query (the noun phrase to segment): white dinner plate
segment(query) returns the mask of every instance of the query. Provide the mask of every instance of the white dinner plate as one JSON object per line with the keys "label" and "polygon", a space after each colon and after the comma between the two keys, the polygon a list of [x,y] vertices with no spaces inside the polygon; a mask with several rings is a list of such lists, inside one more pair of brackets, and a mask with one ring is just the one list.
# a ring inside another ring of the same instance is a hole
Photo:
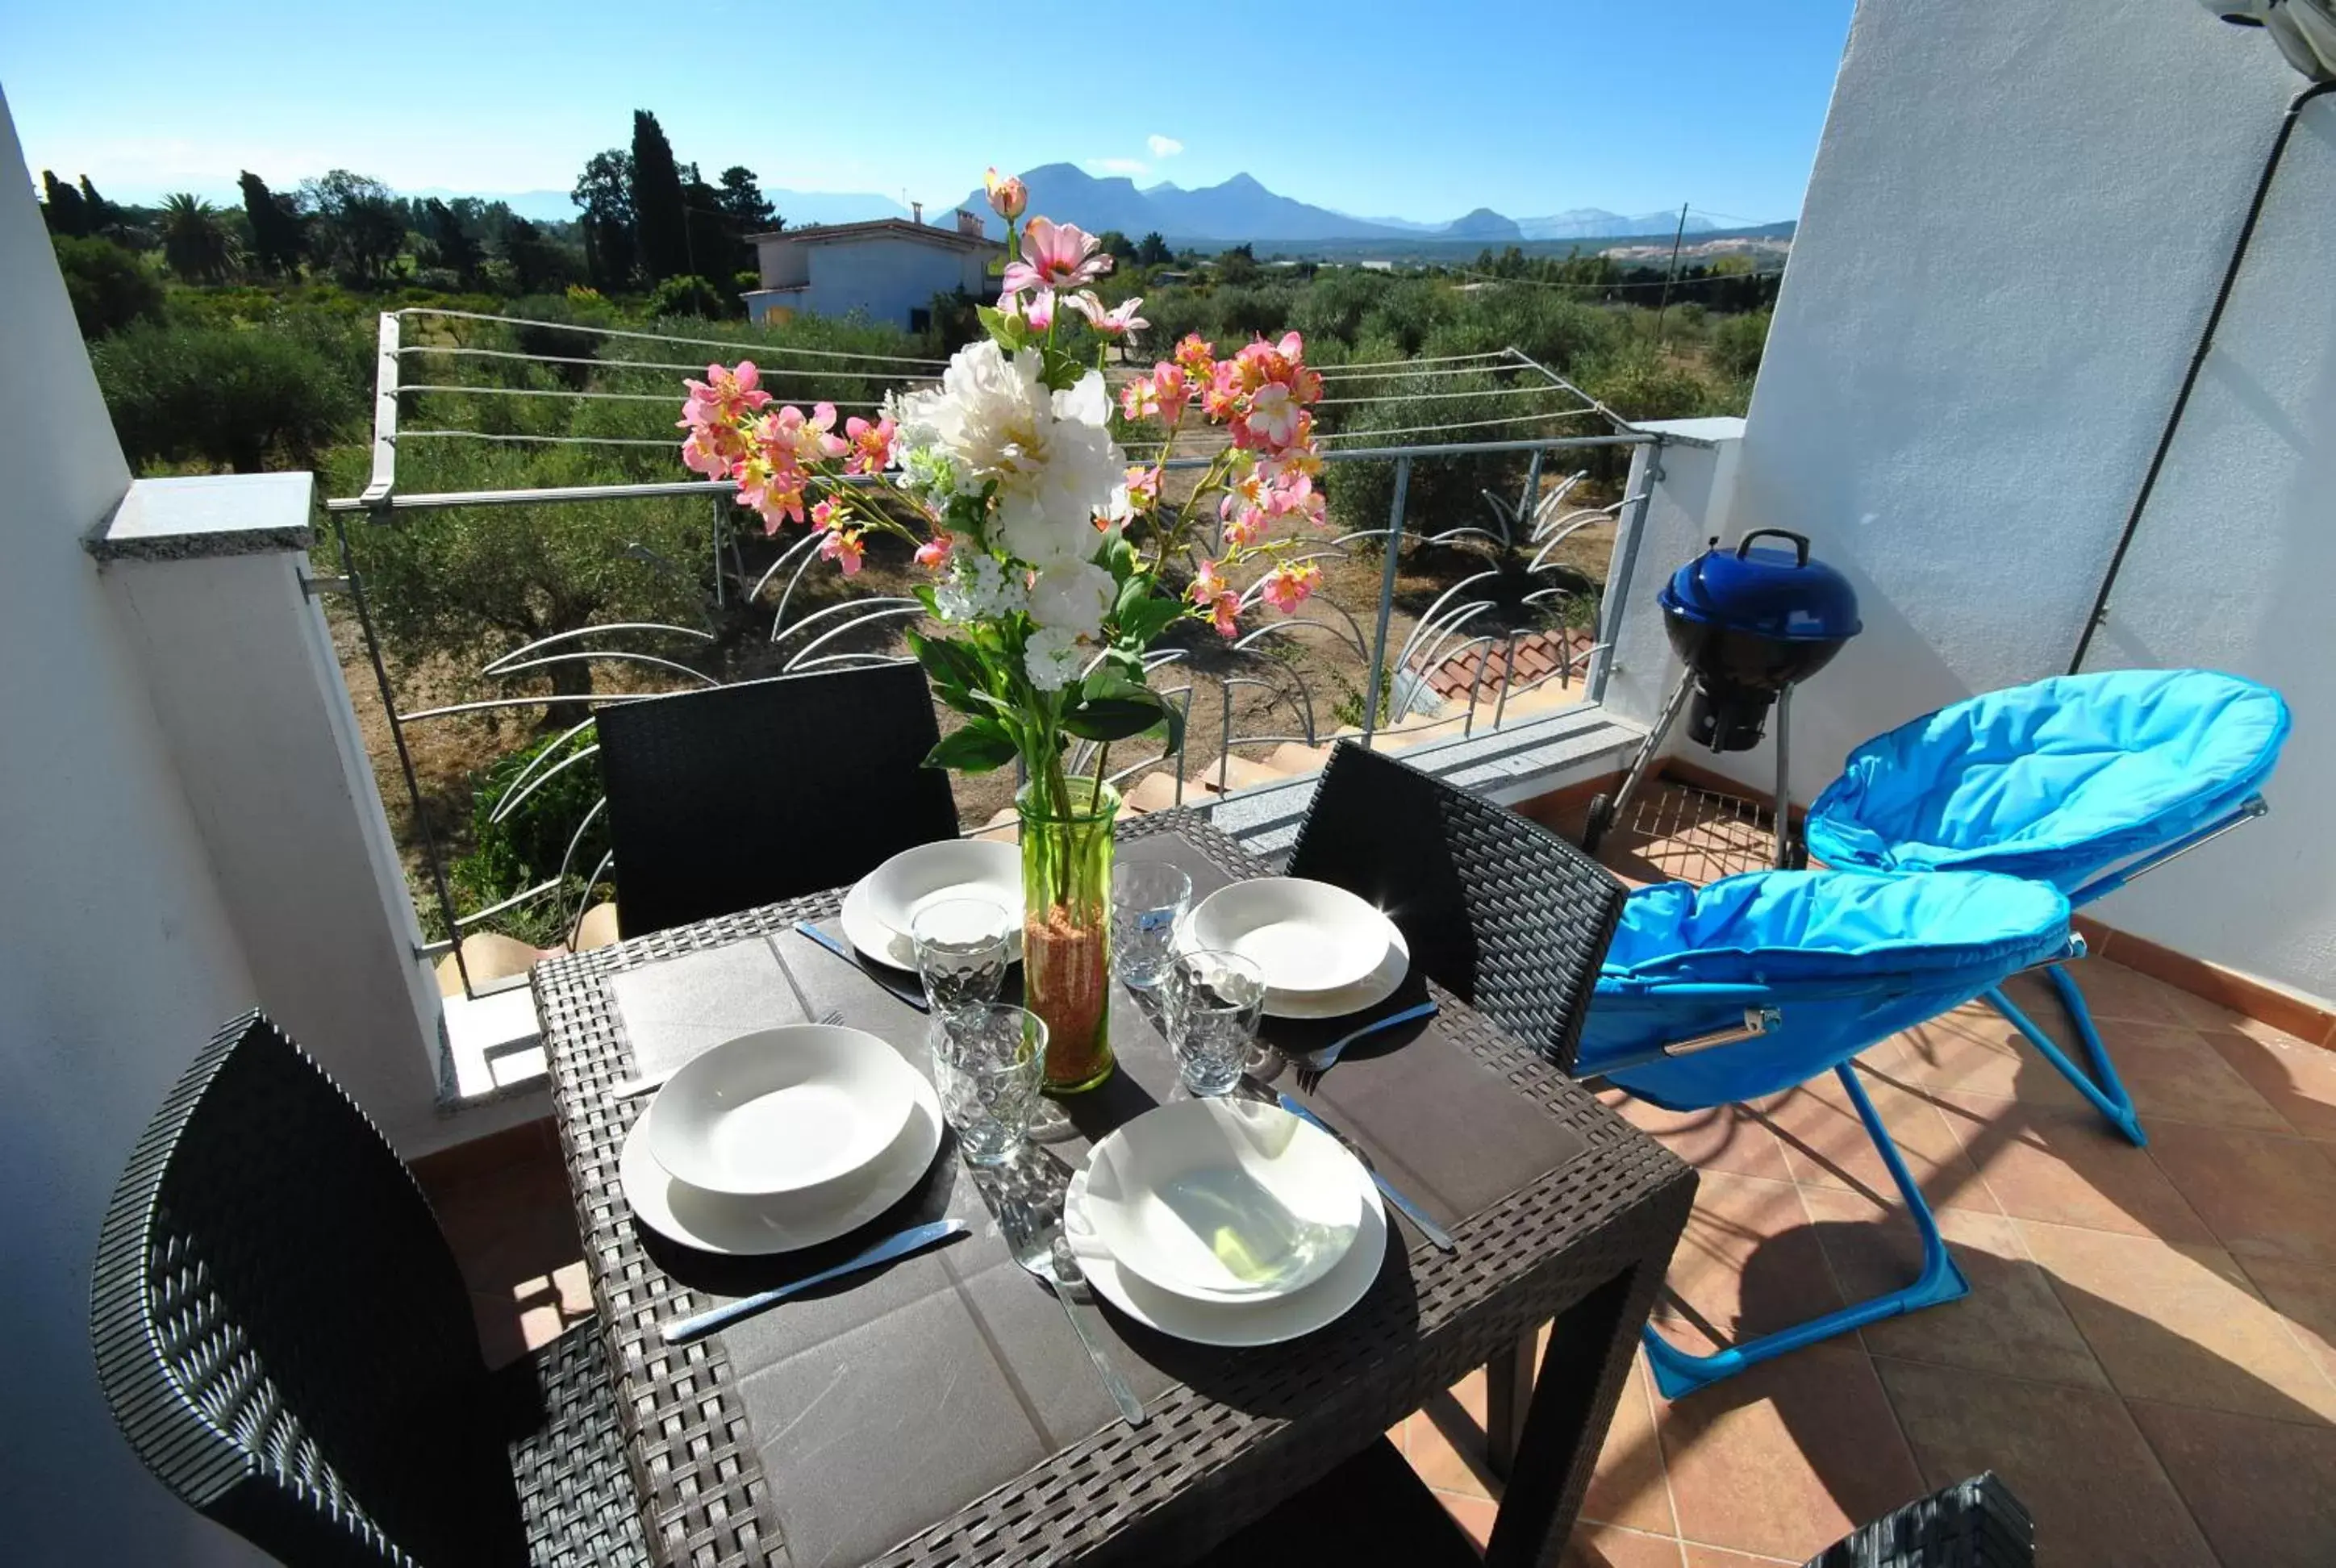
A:
{"label": "white dinner plate", "polygon": [[1294,1019],[1335,1019],[1365,1012],[1380,1005],[1399,989],[1409,971],[1408,947],[1400,930],[1390,923],[1388,945],[1377,969],[1354,985],[1334,992],[1316,994],[1289,993],[1269,989],[1262,1010],[1267,1016]]}
{"label": "white dinner plate", "polygon": [[1245,1348],[1280,1343],[1322,1329],[1346,1313],[1368,1291],[1383,1263],[1387,1237],[1384,1210],[1375,1186],[1368,1189],[1356,1240],[1329,1273],[1301,1290],[1254,1303],[1231,1304],[1201,1301],[1160,1289],[1120,1268],[1085,1221],[1086,1171],[1083,1169],[1070,1179],[1066,1200],[1066,1234],[1091,1284],[1105,1299],[1139,1323],[1182,1339],[1219,1347]]}
{"label": "white dinner plate", "polygon": [[1318,996],[1354,987],[1372,975],[1382,962],[1394,926],[1381,911],[1344,888],[1306,879],[1274,877],[1234,882],[1212,893],[1192,909],[1188,924],[1196,946],[1233,952],[1259,965],[1270,989],[1292,995]]}
{"label": "white dinner plate", "polygon": [[878,1161],[842,1184],[813,1194],[783,1198],[742,1199],[698,1191],[676,1179],[650,1154],[638,1121],[620,1154],[619,1183],[637,1217],[650,1229],[682,1244],[722,1255],[768,1255],[821,1245],[871,1222],[909,1193],[925,1176],[941,1143],[943,1124],[938,1096],[930,1082],[918,1073],[918,1094],[897,1141]]}
{"label": "white dinner plate", "polygon": [[895,1142],[914,1102],[919,1075],[880,1037],[838,1025],[798,1024],[755,1031],[723,1041],[689,1060],[657,1090],[639,1118],[652,1154],[666,1170],[695,1188],[740,1197],[803,1193],[843,1179],[878,1159]]}
{"label": "white dinner plate", "polygon": [[[912,941],[906,930],[896,930],[879,918],[870,878],[864,878],[846,891],[839,914],[844,938],[853,948],[871,959],[915,975],[915,958]],[[1021,951],[1023,907],[1019,890],[1018,865],[1008,913],[1010,918],[1009,953],[1018,960]],[[967,891],[959,896],[998,898],[978,889]]]}
{"label": "white dinner plate", "polygon": [[1202,1098],[1154,1107],[1114,1130],[1095,1146],[1089,1157],[1086,1214],[1089,1225],[1124,1271],[1175,1293],[1207,1301],[1246,1303],[1296,1292],[1329,1272],[1355,1240],[1370,1176],[1338,1140],[1277,1106],[1239,1098]]}
{"label": "white dinner plate", "polygon": [[1007,911],[1010,925],[1020,926],[1023,911],[1022,872],[1019,846],[993,840],[955,839],[921,843],[895,854],[859,881],[868,892],[867,911],[878,924],[904,936],[911,930],[917,913],[930,904],[954,899],[978,898],[998,904]]}

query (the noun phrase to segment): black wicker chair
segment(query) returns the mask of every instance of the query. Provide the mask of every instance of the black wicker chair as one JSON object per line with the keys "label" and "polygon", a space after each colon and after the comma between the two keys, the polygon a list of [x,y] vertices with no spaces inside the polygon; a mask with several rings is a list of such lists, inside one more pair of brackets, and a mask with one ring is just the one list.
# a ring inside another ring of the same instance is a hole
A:
{"label": "black wicker chair", "polygon": [[647,1562],[634,1489],[627,1473],[598,1322],[582,1324],[521,1362],[491,1373],[478,1348],[468,1293],[426,1201],[380,1133],[314,1061],[256,1011],[224,1027],[186,1072],[138,1144],[108,1210],[93,1271],[92,1329],[100,1382],[120,1426],[142,1461],[183,1501],[289,1564],[557,1564],[563,1568]]}
{"label": "black wicker chair", "polygon": [[[946,774],[921,765],[939,735],[923,671],[911,663],[773,678],[600,706],[595,713],[618,886],[618,920],[627,938],[851,882],[900,850],[958,833],[956,813]],[[838,832],[827,818],[834,811],[849,814],[850,830]]]}
{"label": "black wicker chair", "polygon": [[1324,772],[1289,861],[1288,874],[1333,882],[1387,911],[1410,946],[1413,968],[1458,995],[1569,1073],[1602,958],[1624,903],[1625,889],[1608,872],[1552,833],[1515,813],[1381,755],[1343,742]]}
{"label": "black wicker chair", "polygon": [[2034,1528],[2029,1514],[1993,1472],[1986,1472],[1907,1505],[1854,1532],[1806,1563],[1804,1568],[2030,1568],[2036,1559]]}

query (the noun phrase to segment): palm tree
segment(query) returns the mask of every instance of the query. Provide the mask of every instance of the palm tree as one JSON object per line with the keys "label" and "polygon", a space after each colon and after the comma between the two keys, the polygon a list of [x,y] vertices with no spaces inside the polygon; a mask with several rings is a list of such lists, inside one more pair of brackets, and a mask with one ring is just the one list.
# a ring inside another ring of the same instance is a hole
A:
{"label": "palm tree", "polygon": [[163,203],[161,230],[165,261],[173,273],[187,282],[219,282],[229,274],[233,257],[233,241],[221,210],[198,196],[184,192],[168,196]]}

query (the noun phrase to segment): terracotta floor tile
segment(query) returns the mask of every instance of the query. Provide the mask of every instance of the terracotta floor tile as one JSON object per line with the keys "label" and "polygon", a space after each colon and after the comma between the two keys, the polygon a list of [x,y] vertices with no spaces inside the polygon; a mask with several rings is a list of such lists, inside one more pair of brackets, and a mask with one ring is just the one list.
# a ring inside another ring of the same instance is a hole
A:
{"label": "terracotta floor tile", "polygon": [[[1972,1003],[1894,1037],[1903,1043],[1903,1062],[1916,1082],[1929,1088],[1952,1090],[2039,1104],[2080,1107],[2087,1104],[2080,1093],[2045,1061],[2010,1021],[1986,1003]],[[2067,1033],[2048,1018],[2039,1018],[2039,1025],[2059,1042]]]}
{"label": "terracotta floor tile", "polygon": [[2336,1378],[2336,1271],[2279,1258],[2242,1258],[2239,1263],[2258,1290],[2288,1323],[2296,1339],[2331,1378]]}
{"label": "terracotta floor tile", "polygon": [[1599,1092],[1599,1097],[1630,1122],[1699,1170],[1718,1171],[1782,1182],[1790,1181],[1791,1172],[1770,1128],[1752,1107],[1730,1105],[1695,1112],[1673,1112],[1650,1104],[1611,1086]]}
{"label": "terracotta floor tile", "polygon": [[[1804,1185],[1851,1192],[1895,1201],[1897,1188],[1837,1077],[1828,1074],[1804,1083],[1781,1099],[1771,1113],[1771,1120],[1795,1180]],[[1932,1101],[1893,1082],[1883,1071],[1860,1071],[1860,1081],[1922,1191],[1935,1208],[1961,1207],[1994,1213],[1999,1208]]]}
{"label": "terracotta floor tile", "polygon": [[2274,1565],[2317,1568],[2336,1561],[2336,1430],[2137,1401],[2131,1413],[2222,1561],[2234,1568],[2271,1568]]}
{"label": "terracotta floor tile", "polygon": [[1559,1561],[1559,1568],[1682,1568],[1681,1546],[1675,1538],[1640,1533],[1598,1523],[1585,1523],[1578,1525]]}
{"label": "terracotta floor tile", "polygon": [[[2101,959],[2085,959],[2065,968],[2083,993],[2088,1010],[2097,1020],[2129,1020],[2166,1023],[2179,1020],[2175,989],[2124,966]],[[2056,989],[2040,971],[2014,977],[2004,988],[2014,1002],[2050,1031],[2066,1018]]]}
{"label": "terracotta floor tile", "polygon": [[1862,1523],[1921,1495],[1924,1488],[1867,1356],[1853,1347],[1822,1344],[1764,1364],[1662,1407],[1657,1419],[1683,1539],[1800,1563]]}
{"label": "terracotta floor tile", "polygon": [[2325,1141],[2336,1140],[2336,1052],[2267,1030],[2256,1035],[2213,1030],[2204,1036],[2207,1043],[2292,1126],[2305,1136]]}
{"label": "terracotta floor tile", "polygon": [[1921,1463],[1925,1492],[1993,1468],[2035,1518],[2044,1560],[2059,1568],[2215,1568],[2214,1558],[2122,1401],[2111,1393],[2051,1386],[1884,1359],[1874,1362],[1897,1418]]}
{"label": "terracotta floor tile", "polygon": [[2160,1240],[2027,1223],[2020,1231],[2030,1254],[2053,1279],[2068,1312],[2121,1395],[2288,1420],[2336,1419],[2336,1390],[2275,1311],[2257,1294],[2234,1261],[2216,1247],[2176,1246]]}
{"label": "terracotta floor tile", "polygon": [[2003,1212],[2012,1217],[2131,1233],[2154,1233],[2173,1241],[2211,1242],[2214,1235],[2146,1152],[2126,1142],[2089,1108],[2071,1110],[1941,1090],[1935,1093],[1944,1119]]}
{"label": "terracotta floor tile", "polygon": [[1642,1352],[1632,1362],[1630,1378],[1623,1388],[1582,1507],[1582,1519],[1667,1535],[1677,1530],[1655,1425],[1653,1391]]}
{"label": "terracotta floor tile", "polygon": [[1793,1560],[1747,1554],[1697,1544],[1683,1544],[1686,1568],[1766,1568],[1768,1564],[1782,1563],[1791,1564]]}
{"label": "terracotta floor tile", "polygon": [[1693,1354],[1805,1320],[1840,1304],[1796,1187],[1719,1173],[1705,1173],[1668,1275],[1669,1290],[1656,1309],[1669,1337]]}
{"label": "terracotta floor tile", "polygon": [[2278,1257],[2324,1266],[2336,1266],[2336,1164],[2326,1145],[2301,1140],[2167,1123],[2152,1129],[2150,1153],[2157,1165],[2232,1252],[2244,1256]]}
{"label": "terracotta floor tile", "polygon": [[[1972,1290],[1959,1300],[1868,1325],[1859,1332],[1874,1354],[2087,1388],[2107,1388],[2107,1378],[2044,1273],[2029,1257],[2012,1222],[1997,1215],[1939,1210],[1941,1231]],[[1920,1242],[1912,1219],[1894,1204],[1885,1209],[1860,1196],[1812,1190],[1804,1193],[1837,1283],[1848,1300],[1863,1300],[1913,1281],[1920,1269]]]}
{"label": "terracotta floor tile", "polygon": [[1488,1542],[1497,1514],[1496,1505],[1479,1497],[1438,1491],[1437,1498],[1481,1550]]}
{"label": "terracotta floor tile", "polygon": [[2162,1119],[2284,1134],[2293,1131],[2288,1120],[2201,1035],[2188,1027],[2121,1021],[2102,1023],[2102,1033],[2112,1060],[2146,1125]]}
{"label": "terracotta floor tile", "polygon": [[1407,1418],[1403,1450],[1414,1471],[1431,1487],[1465,1495],[1491,1498],[1497,1495],[1497,1484],[1487,1465],[1484,1432],[1480,1423],[1471,1422],[1446,1396]]}

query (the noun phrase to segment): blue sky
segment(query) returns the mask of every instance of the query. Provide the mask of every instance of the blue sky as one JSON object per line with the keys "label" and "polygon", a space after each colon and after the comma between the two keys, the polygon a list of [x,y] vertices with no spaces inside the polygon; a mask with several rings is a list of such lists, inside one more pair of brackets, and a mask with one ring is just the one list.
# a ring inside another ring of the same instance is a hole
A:
{"label": "blue sky", "polygon": [[[394,5],[114,0],[94,14],[86,0],[10,0],[0,7],[0,77],[32,170],[89,174],[102,191],[132,200],[176,188],[223,193],[245,167],[279,186],[340,166],[396,186],[501,192],[568,188],[589,154],[628,139],[632,108],[654,109],[684,161],[753,167],[767,186],[957,200],[990,162],[1009,169],[1061,161],[1195,187],[1246,170],[1277,191],[1354,212],[1441,220],[1484,205],[1517,217],[1594,206],[1636,214],[1687,201],[1715,214],[1769,220],[1798,212],[1853,0],[1451,0],[1434,7],[1387,0],[1283,5],[1191,0],[1173,7],[1007,8],[897,0],[873,6],[803,7],[721,0],[661,5],[575,0],[555,6],[408,0]],[[1065,19],[1048,38],[1024,45],[1016,15]],[[1261,34],[1278,16],[1288,39]]]}

